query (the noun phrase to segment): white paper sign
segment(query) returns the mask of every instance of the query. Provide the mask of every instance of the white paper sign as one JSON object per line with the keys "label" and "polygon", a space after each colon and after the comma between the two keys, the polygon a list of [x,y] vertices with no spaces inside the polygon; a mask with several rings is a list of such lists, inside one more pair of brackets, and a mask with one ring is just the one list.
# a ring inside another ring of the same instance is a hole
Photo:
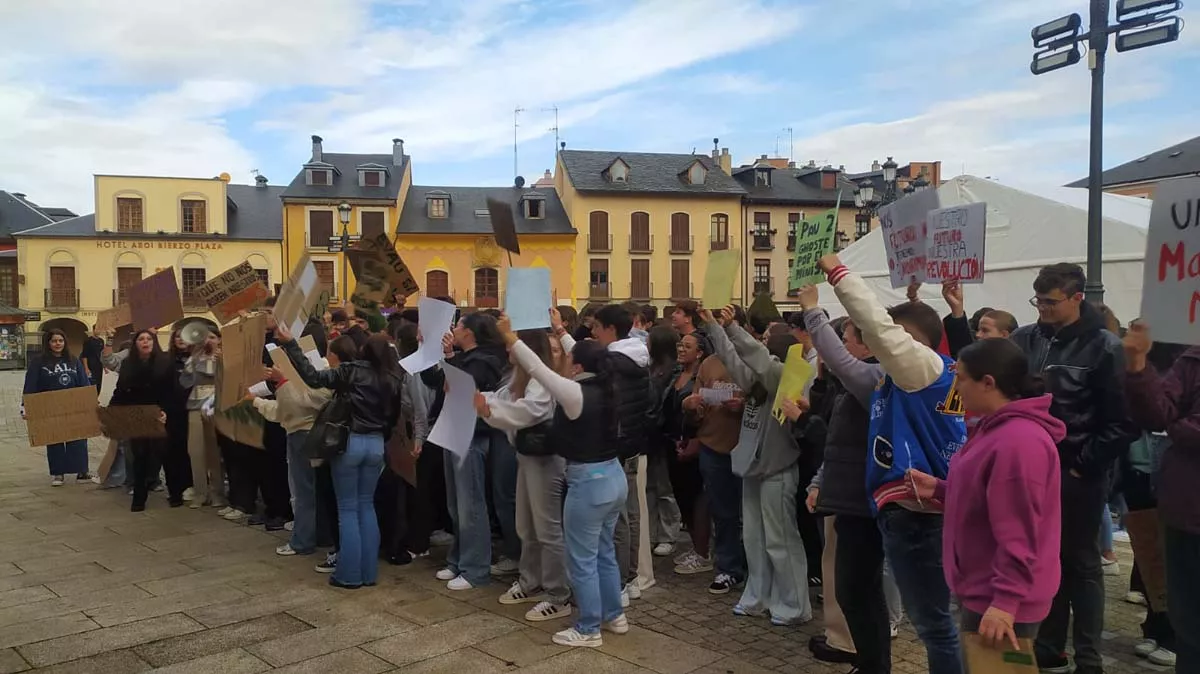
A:
{"label": "white paper sign", "polygon": [[880,227],[884,240],[892,288],[907,287],[910,281],[924,282],[926,273],[926,255],[927,219],[929,212],[940,208],[940,199],[936,190],[931,188],[905,197],[879,210]]}
{"label": "white paper sign", "polygon": [[442,369],[445,375],[447,390],[443,407],[428,437],[429,441],[452,452],[461,458],[466,455],[473,437],[477,418],[474,402],[476,387],[473,377],[462,370],[448,364],[443,364]]}
{"label": "white paper sign", "polygon": [[258,398],[267,398],[272,394],[266,381],[261,381],[249,387],[248,392]]}
{"label": "white paper sign", "polygon": [[930,211],[927,218],[926,263],[926,282],[940,282],[944,280],[958,280],[963,283],[982,283],[984,279],[984,269],[987,207],[984,201]]}
{"label": "white paper sign", "polygon": [[419,318],[418,325],[422,340],[416,351],[400,361],[401,366],[410,374],[417,374],[439,363],[443,358],[442,337],[452,329],[456,309],[453,304],[426,297],[421,297],[418,304]]}
{"label": "white paper sign", "polygon": [[716,405],[725,402],[734,398],[734,390],[729,388],[701,388],[699,392],[703,402],[708,405]]}
{"label": "white paper sign", "polygon": [[1145,255],[1141,319],[1149,328],[1154,341],[1195,345],[1200,344],[1200,259],[1200,177],[1162,181],[1157,188],[1152,208]]}

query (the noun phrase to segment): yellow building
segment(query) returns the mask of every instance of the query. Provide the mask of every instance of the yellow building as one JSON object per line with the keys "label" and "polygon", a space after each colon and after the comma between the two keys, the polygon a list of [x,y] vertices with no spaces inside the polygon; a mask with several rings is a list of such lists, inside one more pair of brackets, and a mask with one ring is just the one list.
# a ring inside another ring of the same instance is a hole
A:
{"label": "yellow building", "polygon": [[[227,269],[248,260],[271,289],[286,276],[281,251],[282,228],[279,198],[282,188],[270,186],[261,175],[254,186],[228,184],[228,175],[212,179],[193,178],[96,175],[95,180],[95,212],[15,233],[18,250],[21,307],[41,313],[40,331],[56,327],[64,330],[75,350],[95,322],[97,313],[124,302],[126,290],[147,276],[173,266],[188,315],[211,316],[194,290]],[[41,338],[30,334],[30,343]]]}
{"label": "yellow building", "polygon": [[[512,206],[521,254],[511,256],[511,266],[523,267],[541,266],[551,268],[551,288],[562,304],[577,296],[574,280],[576,233],[554,188],[527,188],[520,185],[506,188],[434,186],[411,186],[400,216],[396,248],[417,279],[422,294],[432,297],[450,297],[461,307],[493,308],[503,306],[506,284],[506,270],[510,265],[508,253],[495,244],[487,199],[496,199]],[[413,306],[417,300],[414,296],[408,303]]]}
{"label": "yellow building", "polygon": [[331,288],[334,303],[344,303],[353,288],[353,275],[342,254],[343,238],[353,246],[361,236],[372,237],[384,232],[392,237],[411,182],[410,160],[404,153],[403,139],[393,139],[392,154],[349,154],[324,152],[321,137],[314,135],[312,139],[312,156],[282,193],[284,260],[289,271],[306,251],[309,255],[322,281]]}
{"label": "yellow building", "polygon": [[[742,198],[746,190],[730,176],[730,158],[727,150],[713,156],[680,154],[563,150],[558,153],[554,180],[567,215],[581,233],[575,252],[575,296],[580,302],[633,300],[661,306],[701,295],[709,251],[739,247],[738,232],[744,230]],[[741,289],[735,289],[735,299],[741,300]]]}

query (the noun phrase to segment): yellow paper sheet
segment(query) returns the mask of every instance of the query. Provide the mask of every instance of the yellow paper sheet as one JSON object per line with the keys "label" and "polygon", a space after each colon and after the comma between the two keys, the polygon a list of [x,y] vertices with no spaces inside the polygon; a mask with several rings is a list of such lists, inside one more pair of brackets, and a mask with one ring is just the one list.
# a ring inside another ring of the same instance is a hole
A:
{"label": "yellow paper sheet", "polygon": [[740,263],[740,250],[730,249],[728,250],[714,251],[709,254],[702,298],[703,306],[714,311],[731,304],[734,285],[736,281]]}
{"label": "yellow paper sheet", "polygon": [[795,400],[801,398],[807,385],[812,379],[815,373],[814,369],[804,357],[804,346],[796,343],[789,348],[782,375],[772,408],[772,416],[782,424],[785,420],[782,410],[782,402],[786,399]]}

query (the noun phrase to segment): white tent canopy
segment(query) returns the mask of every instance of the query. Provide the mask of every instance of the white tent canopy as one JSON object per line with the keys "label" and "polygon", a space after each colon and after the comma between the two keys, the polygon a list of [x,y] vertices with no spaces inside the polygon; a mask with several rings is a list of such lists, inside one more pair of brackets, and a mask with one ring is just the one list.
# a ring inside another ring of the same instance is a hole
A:
{"label": "white tent canopy", "polygon": [[[1036,310],[1027,302],[1033,294],[1032,283],[1040,267],[1058,262],[1073,262],[1086,267],[1087,190],[1078,188],[1056,187],[1019,188],[964,174],[944,183],[938,190],[942,207],[978,202],[987,202],[987,231],[985,249],[985,282],[963,286],[967,314],[986,306],[1011,312],[1023,324],[1036,320]],[[1106,303],[1123,323],[1137,317],[1141,300],[1143,265],[1147,231],[1152,203],[1144,199],[1107,194],[1103,196],[1103,279]],[[843,263],[866,279],[886,306],[905,300],[905,289],[891,289],[882,231],[877,229],[839,253]],[[921,288],[920,297],[943,313],[948,309],[941,298],[940,284],[927,283]],[[821,304],[835,316],[845,313],[829,285],[820,284]]]}

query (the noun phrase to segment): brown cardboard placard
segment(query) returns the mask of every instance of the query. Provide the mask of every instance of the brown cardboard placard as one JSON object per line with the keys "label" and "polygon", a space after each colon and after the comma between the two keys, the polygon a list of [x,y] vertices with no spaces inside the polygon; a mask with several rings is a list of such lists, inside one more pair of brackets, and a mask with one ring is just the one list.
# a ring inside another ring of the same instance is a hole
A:
{"label": "brown cardboard placard", "polygon": [[265,344],[266,318],[265,314],[252,314],[238,319],[222,327],[221,354],[218,370],[217,407],[218,411],[224,411],[240,402],[248,388],[261,380],[263,371],[262,352]]}
{"label": "brown cardboard placard", "polygon": [[97,469],[97,475],[102,485],[106,483],[112,468],[115,463],[117,454],[119,447],[119,441],[110,438],[107,449]]}
{"label": "brown cardboard placard", "polygon": [[347,255],[356,279],[356,286],[352,298],[360,298],[382,305],[389,305],[392,300],[393,290],[397,290],[407,296],[416,295],[420,289],[414,276],[395,249],[394,245],[387,235],[381,233],[375,237],[361,240],[356,250],[348,251]]}
{"label": "brown cardboard placard", "polygon": [[409,485],[416,487],[416,457],[412,455],[413,441],[407,435],[402,427],[395,430],[385,447],[385,457],[391,470],[402,477]]}
{"label": "brown cardboard placard", "polygon": [[197,295],[203,299],[220,324],[224,325],[235,318],[243,311],[251,311],[261,306],[269,297],[269,291],[259,278],[256,270],[246,261],[219,275],[196,289]]}
{"label": "brown cardboard placard", "polygon": [[307,354],[308,352],[318,350],[314,337],[311,335],[303,335],[298,338],[298,344],[301,350],[301,352]]}
{"label": "brown cardboard placard", "polygon": [[512,205],[494,198],[488,198],[486,201],[495,241],[499,247],[516,254],[520,254],[519,242],[515,226],[515,222]]}
{"label": "brown cardboard placard", "polygon": [[101,333],[106,333],[115,332],[117,328],[127,325],[132,324],[132,312],[129,304],[125,303],[110,309],[98,312],[96,322],[97,331]]}
{"label": "brown cardboard placard", "polygon": [[97,413],[103,434],[110,439],[119,440],[151,438],[166,438],[166,425],[158,419],[162,411],[158,405],[119,405],[97,407]]}
{"label": "brown cardboard placard", "polygon": [[315,268],[307,254],[303,254],[278,293],[276,303],[272,312],[276,321],[288,327],[294,335],[300,334],[305,324],[311,316],[322,316],[331,297],[331,289],[321,284]]}
{"label": "brown cardboard placard", "polygon": [[1010,644],[1005,649],[996,649],[985,644],[979,634],[973,633],[961,634],[968,674],[1037,674],[1038,669],[1031,639],[1018,639],[1020,651],[1013,651]]}
{"label": "brown cardboard placard", "polygon": [[185,316],[173,266],[149,276],[127,290],[128,303],[131,309],[132,323],[135,329],[167,327]]}
{"label": "brown cardboard placard", "polygon": [[269,350],[270,357],[272,361],[274,369],[279,370],[285,380],[291,383],[295,382],[298,386],[307,387],[299,375],[287,354],[282,347]]}
{"label": "brown cardboard placard", "polygon": [[264,449],[263,436],[265,419],[253,408],[252,403],[243,400],[224,411],[214,413],[213,420],[216,432],[238,443],[259,449]]}
{"label": "brown cardboard placard", "polygon": [[1125,516],[1124,521],[1143,582],[1146,588],[1146,599],[1152,609],[1161,612],[1167,611],[1167,599],[1165,557],[1162,539],[1162,526],[1157,509],[1128,512]]}
{"label": "brown cardboard placard", "polygon": [[98,406],[97,391],[93,385],[24,395],[25,413],[30,446],[34,447],[101,436],[100,423],[95,412]]}

